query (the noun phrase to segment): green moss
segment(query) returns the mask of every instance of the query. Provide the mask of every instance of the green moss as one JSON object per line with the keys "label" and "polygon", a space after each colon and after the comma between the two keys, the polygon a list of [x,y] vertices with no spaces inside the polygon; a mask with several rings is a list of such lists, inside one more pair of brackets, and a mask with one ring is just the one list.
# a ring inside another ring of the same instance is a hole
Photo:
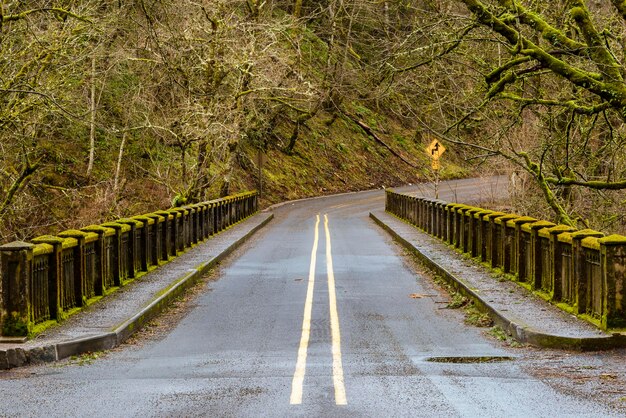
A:
{"label": "green moss", "polygon": [[598,240],[601,245],[626,245],[626,236],[619,235],[615,234],[604,237]]}
{"label": "green moss", "polygon": [[596,250],[600,250],[600,246],[599,239],[595,237],[587,237],[582,239],[581,243],[583,247]]}
{"label": "green moss", "polygon": [[84,306],[89,306],[101,300],[104,296],[100,295],[85,299],[84,304],[86,305]]}
{"label": "green moss", "polygon": [[183,277],[171,283],[171,284],[157,292],[153,298],[149,303],[150,304],[152,303],[167,293],[173,288],[186,279],[186,277]]}
{"label": "green moss", "polygon": [[41,323],[35,324],[29,336],[33,337],[50,328],[54,326],[58,325],[58,322],[54,320],[49,320]]}
{"label": "green moss", "polygon": [[25,318],[21,317],[17,312],[11,312],[8,317],[4,319],[2,329],[2,335],[9,336],[28,336],[30,333],[32,327],[32,323]]}

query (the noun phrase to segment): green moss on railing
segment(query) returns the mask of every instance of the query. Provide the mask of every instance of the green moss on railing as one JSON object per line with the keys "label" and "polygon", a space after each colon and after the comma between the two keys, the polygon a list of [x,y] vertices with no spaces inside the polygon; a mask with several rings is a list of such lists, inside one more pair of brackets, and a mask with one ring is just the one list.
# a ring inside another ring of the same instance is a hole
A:
{"label": "green moss on railing", "polygon": [[[579,274],[576,278],[551,277],[554,286],[560,286],[560,280],[573,280],[571,285],[576,292],[583,292],[576,296],[576,301],[558,299],[557,292],[540,289],[538,275],[546,271],[532,272],[536,275],[530,278],[526,270],[524,280],[515,280],[519,285],[524,287],[569,312],[573,312],[604,329],[626,327],[626,307],[623,301],[626,300],[626,236],[612,235],[606,237],[600,232],[588,229],[578,231],[573,227],[527,217],[493,211],[457,203],[431,205],[432,200],[413,197],[386,190],[386,210],[407,222],[414,222],[415,214],[406,211],[420,210],[420,216],[416,218],[418,224],[423,223],[423,210],[444,212],[449,221],[437,227],[458,229],[452,219],[459,221],[458,215],[462,215],[461,222],[465,224],[468,217],[481,221],[468,224],[482,229],[468,232],[470,237],[483,231],[489,243],[489,237],[496,232],[489,228],[484,228],[486,224],[505,226],[520,232],[510,235],[508,239],[513,239],[513,243],[505,244],[503,235],[496,235],[499,241],[497,251],[527,251],[532,248],[530,257],[541,254],[542,259],[538,261],[531,261],[530,265],[540,267],[544,260],[560,261],[548,268],[548,273],[552,275],[557,267],[564,263],[570,263],[566,274]],[[590,301],[585,289],[591,288],[591,281],[602,281],[594,284],[596,289],[602,289],[602,309],[598,311],[597,302]],[[494,271],[499,271],[501,267],[500,262],[505,263],[502,254],[498,254],[496,264],[482,263]],[[473,256],[484,257],[481,251],[474,250],[473,243],[462,250],[471,251]],[[451,235],[450,231],[441,233],[439,230],[436,235],[445,237]],[[515,259],[523,254],[510,255]],[[545,249],[545,245],[549,245],[549,253]],[[486,238],[479,235],[481,242]],[[579,302],[586,305],[579,306]],[[461,238],[455,237],[455,241]]]}
{"label": "green moss on railing", "polygon": [[[113,260],[122,260],[120,240],[123,235],[135,230],[136,234],[133,241],[128,241],[128,252],[124,254],[127,261],[122,265],[99,264],[102,269],[106,268],[114,277],[108,276],[106,287],[101,275],[101,284],[94,284],[97,294],[87,300],[85,295],[81,295],[83,305],[89,305],[99,300],[104,295],[111,293],[122,285],[170,261],[174,257],[173,250],[176,249],[176,255],[188,249],[212,235],[223,231],[242,221],[258,211],[256,198],[257,192],[245,192],[236,195],[191,205],[139,215],[97,225],[90,225],[78,230],[66,230],[54,236],[50,235],[38,237],[32,240],[34,245],[26,243],[13,243],[3,246],[3,257],[19,250],[29,254],[31,262],[34,257],[50,256],[56,258],[51,265],[60,263],[61,251],[65,249],[79,249],[81,256],[87,256],[81,243],[90,244],[104,238],[114,239],[91,247],[89,255],[96,260]],[[32,335],[32,329],[40,332],[57,321],[42,321],[33,325],[16,314],[3,317],[2,330],[4,335]],[[61,320],[82,308],[78,307],[64,311],[57,306],[56,319]],[[163,228],[150,230],[150,235],[143,232],[145,227],[163,223]],[[25,283],[33,283],[32,279],[15,279]],[[182,217],[187,217],[182,228],[179,221]],[[32,312],[30,305],[23,308],[25,312]],[[170,228],[175,232],[178,236],[171,236]],[[32,275],[32,269],[21,269],[25,271]],[[88,295],[93,294],[94,290],[90,288]],[[217,217],[217,227],[213,226]],[[236,207],[244,202],[247,204]],[[76,271],[82,271],[82,266]]]}

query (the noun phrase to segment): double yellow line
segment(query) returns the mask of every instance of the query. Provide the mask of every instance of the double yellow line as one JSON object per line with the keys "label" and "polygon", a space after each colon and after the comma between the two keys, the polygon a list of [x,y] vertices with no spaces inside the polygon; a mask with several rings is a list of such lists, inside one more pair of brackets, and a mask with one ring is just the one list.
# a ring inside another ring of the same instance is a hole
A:
{"label": "double yellow line", "polygon": [[[335,401],[337,405],[346,405],[347,401],[343,373],[341,349],[341,340],[336,296],[335,281],[333,267],[330,234],[328,223],[328,216],[324,214],[324,223],[326,242],[326,259],[330,313],[330,322],[332,343],[333,373],[333,380],[335,395]],[[313,248],[312,248],[307,291],[305,302],[301,337],[296,365],[292,383],[292,390],[290,400],[290,404],[301,404],[303,395],[303,385],[306,368],[307,353],[310,338],[312,306],[315,283],[315,274],[319,236],[320,217],[318,213],[316,219]]]}

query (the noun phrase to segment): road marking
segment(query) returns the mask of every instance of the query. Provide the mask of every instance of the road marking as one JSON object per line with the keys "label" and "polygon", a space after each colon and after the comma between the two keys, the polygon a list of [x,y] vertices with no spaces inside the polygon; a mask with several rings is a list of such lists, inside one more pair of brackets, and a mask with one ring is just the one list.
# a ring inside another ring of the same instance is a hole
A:
{"label": "road marking", "polygon": [[315,281],[315,272],[317,251],[319,239],[319,228],[320,218],[318,213],[316,218],[313,247],[312,249],[307,292],[306,296],[302,329],[302,333],[298,352],[298,356],[292,384],[292,390],[290,400],[290,404],[301,404],[302,402],[304,375],[305,377],[307,353],[310,336],[312,307]]}
{"label": "road marking", "polygon": [[332,258],[330,233],[328,225],[328,217],[326,213],[324,216],[324,223],[326,239],[326,256],[330,313],[330,319],[332,342],[333,372],[333,381],[335,392],[335,401],[337,405],[347,405],[347,401],[344,380],[344,376],[342,364],[340,328],[337,307],[335,283]]}

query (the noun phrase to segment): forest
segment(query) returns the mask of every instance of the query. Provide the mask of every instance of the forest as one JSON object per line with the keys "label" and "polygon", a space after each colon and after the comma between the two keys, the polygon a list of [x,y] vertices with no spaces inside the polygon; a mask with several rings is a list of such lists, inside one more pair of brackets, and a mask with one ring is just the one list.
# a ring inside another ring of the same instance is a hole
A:
{"label": "forest", "polygon": [[440,173],[445,178],[506,173],[511,179],[511,199],[492,204],[523,215],[616,233],[625,233],[626,171],[625,129],[626,113],[626,2],[619,0],[289,0],[121,0],[104,2],[92,0],[1,1],[0,6],[0,188],[0,238],[5,242],[163,208],[197,202],[263,186],[263,204],[344,191],[370,189],[433,180],[425,147],[436,138],[448,148]]}

